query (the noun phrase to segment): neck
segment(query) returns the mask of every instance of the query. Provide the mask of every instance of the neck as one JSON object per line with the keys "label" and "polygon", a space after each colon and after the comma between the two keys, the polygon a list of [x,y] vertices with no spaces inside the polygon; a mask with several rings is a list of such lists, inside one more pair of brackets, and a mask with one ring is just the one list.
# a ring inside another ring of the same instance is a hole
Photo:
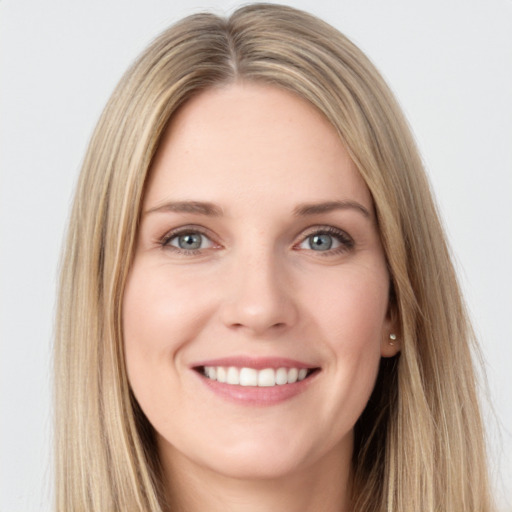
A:
{"label": "neck", "polygon": [[219,473],[203,466],[199,466],[182,455],[175,452],[172,457],[162,456],[167,498],[173,512],[246,512],[267,512],[274,509],[283,512],[345,512],[350,511],[350,470],[351,450],[331,450],[331,452],[311,465],[279,477],[265,478],[239,478]]}

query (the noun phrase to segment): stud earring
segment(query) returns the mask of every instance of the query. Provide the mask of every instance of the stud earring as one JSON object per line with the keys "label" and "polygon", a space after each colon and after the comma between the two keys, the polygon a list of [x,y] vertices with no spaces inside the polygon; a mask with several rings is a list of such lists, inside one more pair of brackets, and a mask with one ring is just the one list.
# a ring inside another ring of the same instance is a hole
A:
{"label": "stud earring", "polygon": [[389,343],[390,345],[394,345],[397,338],[396,334],[392,333],[389,336],[389,341],[390,339]]}

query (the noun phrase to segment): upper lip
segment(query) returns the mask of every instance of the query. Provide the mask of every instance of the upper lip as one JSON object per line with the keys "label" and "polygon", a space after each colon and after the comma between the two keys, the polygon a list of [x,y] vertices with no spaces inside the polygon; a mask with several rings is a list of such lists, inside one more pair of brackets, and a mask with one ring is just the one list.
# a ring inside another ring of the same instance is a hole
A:
{"label": "upper lip", "polygon": [[251,368],[259,370],[268,368],[272,368],[276,369],[281,368],[286,368],[311,369],[319,367],[313,364],[288,358],[278,357],[260,357],[256,358],[248,356],[232,356],[230,357],[219,358],[200,361],[192,364],[190,368],[195,368],[208,366],[219,367],[226,367]]}

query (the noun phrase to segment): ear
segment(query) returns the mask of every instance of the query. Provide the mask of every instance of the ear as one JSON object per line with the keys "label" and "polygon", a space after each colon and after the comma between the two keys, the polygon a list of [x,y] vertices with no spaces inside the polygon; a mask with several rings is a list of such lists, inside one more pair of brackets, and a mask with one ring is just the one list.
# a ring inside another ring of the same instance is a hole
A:
{"label": "ear", "polygon": [[394,357],[401,349],[401,345],[402,335],[396,305],[392,303],[390,303],[385,321],[383,327],[381,345],[381,357]]}

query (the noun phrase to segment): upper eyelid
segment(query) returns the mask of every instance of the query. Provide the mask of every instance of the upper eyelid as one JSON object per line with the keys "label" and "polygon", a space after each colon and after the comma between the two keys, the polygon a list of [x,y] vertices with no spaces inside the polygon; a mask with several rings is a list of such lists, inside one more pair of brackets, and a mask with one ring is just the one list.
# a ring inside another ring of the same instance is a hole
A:
{"label": "upper eyelid", "polygon": [[324,231],[328,231],[344,233],[348,235],[348,234],[345,229],[338,228],[338,227],[326,224],[325,225],[319,224],[321,225],[314,225],[309,227],[302,230],[301,229],[301,233],[307,232],[312,233]]}
{"label": "upper eyelid", "polygon": [[[182,234],[191,233],[197,233],[207,237],[209,239],[215,244],[221,245],[218,240],[219,238],[209,229],[203,226],[195,224],[189,224],[174,228],[165,232],[162,236],[158,237],[158,241],[163,244],[166,243],[173,238]],[[346,230],[327,224],[324,225],[320,224],[307,227],[300,230],[293,238],[293,246],[304,241],[307,238],[317,233],[326,233],[332,235],[338,235],[346,237],[352,242],[354,242],[353,238]]]}
{"label": "upper eyelid", "polygon": [[319,233],[324,233],[332,235],[337,235],[344,236],[352,241],[354,241],[353,237],[345,230],[334,226],[328,225],[315,225],[317,226],[312,226],[303,230],[298,234],[296,238],[299,237],[301,241],[314,234]]}
{"label": "upper eyelid", "polygon": [[191,233],[197,233],[202,235],[214,241],[215,237],[210,230],[201,226],[197,225],[185,225],[167,231],[158,239],[162,241],[171,239],[182,234]]}

